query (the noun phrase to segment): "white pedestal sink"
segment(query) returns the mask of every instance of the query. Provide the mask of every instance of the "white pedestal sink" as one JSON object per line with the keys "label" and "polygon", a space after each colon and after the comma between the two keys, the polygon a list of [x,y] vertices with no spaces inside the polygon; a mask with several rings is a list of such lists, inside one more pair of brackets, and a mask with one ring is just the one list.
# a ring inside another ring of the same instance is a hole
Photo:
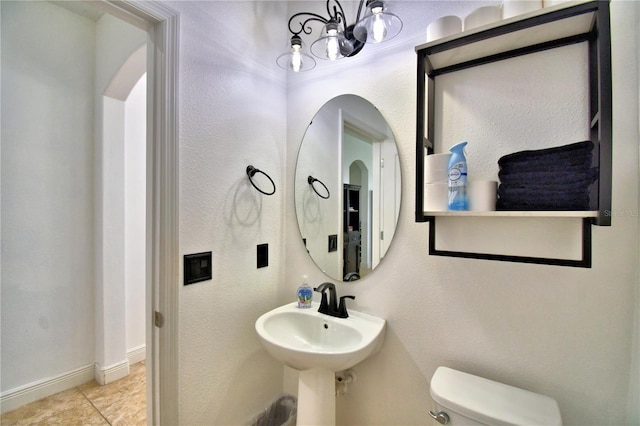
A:
{"label": "white pedestal sink", "polygon": [[264,347],[274,358],[299,371],[297,425],[335,425],[335,372],[342,371],[354,366],[379,350],[383,344],[386,321],[380,318],[355,311],[349,309],[349,318],[338,318],[317,312],[317,307],[300,310],[295,302],[277,308],[262,315],[255,323],[255,328]]}

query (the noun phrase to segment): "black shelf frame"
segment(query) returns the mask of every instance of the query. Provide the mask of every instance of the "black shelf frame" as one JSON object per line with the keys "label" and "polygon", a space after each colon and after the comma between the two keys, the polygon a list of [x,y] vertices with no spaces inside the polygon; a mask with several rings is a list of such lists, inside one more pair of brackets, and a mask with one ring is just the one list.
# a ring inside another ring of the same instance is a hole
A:
{"label": "black shelf frame", "polygon": [[[592,246],[591,225],[611,226],[612,132],[612,88],[610,19],[609,0],[596,0],[540,14],[534,14],[519,20],[508,20],[503,25],[490,27],[457,37],[444,39],[441,43],[428,43],[425,47],[416,47],[417,59],[416,171],[415,222],[429,222],[429,254],[443,256],[576,267],[590,268],[592,264]],[[588,42],[590,134],[592,141],[597,142],[599,163],[598,196],[598,216],[582,218],[582,260],[518,256],[440,250],[435,247],[436,217],[424,214],[424,149],[429,154],[434,154],[435,92],[437,76],[507,59],[583,42]],[[584,14],[592,14],[591,26],[586,31],[552,40],[533,44],[437,68],[433,66],[429,56],[439,53],[533,27],[578,16]],[[428,109],[425,123],[425,105]],[[428,131],[425,136],[425,124]]]}
{"label": "black shelf frame", "polygon": [[439,256],[476,259],[536,264],[588,268],[592,268],[592,241],[591,226],[593,222],[593,218],[583,218],[582,223],[582,244],[581,259],[563,259],[540,257],[535,257],[497,254],[454,251],[440,250],[435,247],[436,243],[436,231],[435,218],[431,218],[434,220],[428,220],[429,224],[429,254]]}

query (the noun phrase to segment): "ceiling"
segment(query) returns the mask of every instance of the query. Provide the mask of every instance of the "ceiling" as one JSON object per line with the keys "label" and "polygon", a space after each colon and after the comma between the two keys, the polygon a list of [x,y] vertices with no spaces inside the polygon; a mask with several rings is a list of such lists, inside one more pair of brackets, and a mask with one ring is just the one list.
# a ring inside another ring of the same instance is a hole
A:
{"label": "ceiling", "polygon": [[[499,4],[499,0],[471,0],[457,1],[435,0],[395,0],[388,3],[391,8],[403,21],[403,29],[398,37],[405,40],[417,38],[421,36],[426,39],[426,28],[431,21],[446,15],[456,15],[463,18],[475,8],[486,5]],[[53,3],[74,13],[92,20],[97,21],[104,13],[100,1],[89,1],[49,0]],[[289,9],[291,14],[303,11],[310,11],[326,15],[326,0],[312,0],[310,1],[289,1]],[[341,0],[347,19],[355,20],[359,1],[354,0]],[[215,0],[207,0],[213,3],[217,3],[219,7],[223,7],[225,1]]]}
{"label": "ceiling", "polygon": [[67,0],[59,1],[50,0],[50,2],[56,5],[68,10],[73,13],[87,18],[93,21],[97,21],[104,13],[101,7],[101,2],[95,1],[71,1]]}

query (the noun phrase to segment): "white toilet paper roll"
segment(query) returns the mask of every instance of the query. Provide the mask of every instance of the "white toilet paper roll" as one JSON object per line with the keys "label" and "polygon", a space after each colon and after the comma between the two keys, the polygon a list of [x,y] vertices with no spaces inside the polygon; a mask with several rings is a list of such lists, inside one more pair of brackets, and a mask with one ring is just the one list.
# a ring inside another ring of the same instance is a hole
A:
{"label": "white toilet paper roll", "polygon": [[543,7],[551,7],[559,4],[564,3],[569,0],[543,0]]}
{"label": "white toilet paper roll", "polygon": [[451,157],[451,153],[444,153],[442,154],[433,154],[425,156],[424,171],[424,183],[431,183],[448,182],[448,165]]}
{"label": "white toilet paper roll", "polygon": [[423,205],[425,211],[448,211],[448,183],[426,183],[424,186],[424,194]]}
{"label": "white toilet paper roll", "polygon": [[500,20],[502,15],[499,6],[486,6],[475,9],[464,19],[464,31],[474,28],[488,24]]}
{"label": "white toilet paper roll", "polygon": [[542,0],[504,0],[502,4],[502,18],[505,19],[541,9],[542,7]]}
{"label": "white toilet paper roll", "polygon": [[445,16],[438,19],[429,24],[427,28],[427,42],[428,42],[456,34],[462,31],[462,20],[458,16],[450,15],[449,16]]}
{"label": "white toilet paper roll", "polygon": [[475,211],[494,211],[496,207],[498,181],[470,181],[468,185],[468,197],[470,210]]}

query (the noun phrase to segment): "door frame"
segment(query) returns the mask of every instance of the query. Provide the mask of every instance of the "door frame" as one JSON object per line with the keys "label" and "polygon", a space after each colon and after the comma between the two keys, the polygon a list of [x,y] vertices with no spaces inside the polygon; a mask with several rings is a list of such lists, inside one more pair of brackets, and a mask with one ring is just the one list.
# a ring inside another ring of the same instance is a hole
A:
{"label": "door frame", "polygon": [[[106,12],[142,29],[148,33],[147,68],[147,175],[146,264],[147,364],[147,424],[179,424],[178,407],[178,252],[178,174],[179,170],[178,141],[178,79],[179,17],[177,12],[158,2],[119,0],[101,0],[101,4]],[[160,326],[155,325],[155,312],[161,313],[163,320]]]}

